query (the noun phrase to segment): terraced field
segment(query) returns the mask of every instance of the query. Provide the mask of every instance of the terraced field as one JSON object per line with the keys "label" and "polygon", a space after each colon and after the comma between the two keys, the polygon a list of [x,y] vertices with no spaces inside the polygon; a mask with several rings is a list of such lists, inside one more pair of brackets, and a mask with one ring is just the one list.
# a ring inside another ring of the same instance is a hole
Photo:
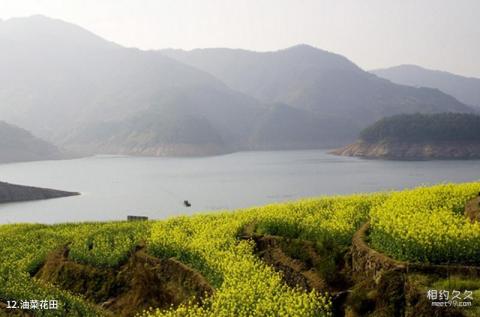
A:
{"label": "terraced field", "polygon": [[[443,185],[400,192],[318,198],[232,211],[173,218],[161,221],[90,223],[51,225],[23,224],[0,226],[0,315],[77,316],[224,316],[429,316],[440,313],[446,316],[475,316],[479,311],[475,304],[468,308],[436,308],[430,306],[425,293],[432,288],[456,288],[472,291],[473,297],[480,296],[480,285],[475,269],[480,262],[480,224],[464,216],[465,205],[479,194],[480,182],[460,185]],[[373,248],[390,261],[407,261],[421,265],[444,264],[467,265],[472,268],[471,274],[458,271],[411,272],[392,270],[386,264],[371,275],[362,263],[366,259],[352,252],[352,237],[367,220],[371,223],[365,239],[366,248]],[[33,300],[58,303],[58,309],[11,309],[12,303],[21,306]]]}

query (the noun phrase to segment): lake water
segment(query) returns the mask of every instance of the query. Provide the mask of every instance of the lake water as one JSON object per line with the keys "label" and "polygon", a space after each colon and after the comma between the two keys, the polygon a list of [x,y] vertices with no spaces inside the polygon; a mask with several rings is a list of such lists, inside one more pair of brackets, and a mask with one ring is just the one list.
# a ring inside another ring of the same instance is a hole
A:
{"label": "lake water", "polygon": [[[38,201],[4,204],[0,205],[0,223],[29,222],[54,223],[61,222],[126,219],[127,215],[142,215],[157,219],[175,215],[190,214],[199,211],[231,209],[315,196],[379,191],[408,188],[424,184],[473,181],[480,179],[480,161],[445,161],[411,162],[379,161],[333,156],[319,150],[315,151],[242,152],[221,156],[201,158],[157,158],[110,156],[100,156],[71,160],[31,162],[0,165],[0,181],[80,192],[80,196]],[[193,207],[187,208],[183,206],[183,200],[189,200]]]}

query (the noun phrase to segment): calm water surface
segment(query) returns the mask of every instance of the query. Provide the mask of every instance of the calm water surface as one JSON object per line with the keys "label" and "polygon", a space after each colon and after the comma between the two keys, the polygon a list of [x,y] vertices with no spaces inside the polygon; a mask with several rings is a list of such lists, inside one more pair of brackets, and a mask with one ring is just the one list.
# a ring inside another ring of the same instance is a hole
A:
{"label": "calm water surface", "polygon": [[[210,210],[231,209],[314,196],[380,191],[413,187],[423,184],[480,180],[480,161],[451,161],[405,162],[365,160],[354,158],[332,156],[323,151],[313,151],[261,152],[243,152],[222,156],[203,158],[156,158],[101,156],[72,160],[20,163],[0,165],[0,181],[81,192],[80,196],[48,200],[5,204],[0,205],[0,223],[29,222],[54,223],[60,222],[126,219],[127,214],[144,215],[153,218],[163,218],[174,215],[190,214],[199,211]],[[183,200],[190,200],[192,207],[183,207]]]}

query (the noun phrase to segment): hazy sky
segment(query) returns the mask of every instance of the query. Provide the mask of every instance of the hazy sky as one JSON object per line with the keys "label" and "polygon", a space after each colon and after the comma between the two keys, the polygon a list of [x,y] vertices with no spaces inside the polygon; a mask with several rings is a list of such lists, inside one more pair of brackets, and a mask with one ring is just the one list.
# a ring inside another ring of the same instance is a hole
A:
{"label": "hazy sky", "polygon": [[480,77],[480,0],[0,0],[0,18],[4,19],[12,17],[41,14],[75,23],[86,28],[103,37],[123,45],[147,49],[172,48],[223,47],[242,48],[262,51],[278,49],[301,43],[305,43],[344,55],[365,69],[377,68],[409,63],[471,76]]}

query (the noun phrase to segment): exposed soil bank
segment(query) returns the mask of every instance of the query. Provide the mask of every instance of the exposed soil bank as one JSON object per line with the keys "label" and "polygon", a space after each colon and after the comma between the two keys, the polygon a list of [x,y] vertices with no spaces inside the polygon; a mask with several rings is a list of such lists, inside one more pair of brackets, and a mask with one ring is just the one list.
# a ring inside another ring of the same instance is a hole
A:
{"label": "exposed soil bank", "polygon": [[68,247],[50,254],[43,265],[35,275],[36,278],[47,281],[61,288],[83,296],[88,300],[97,304],[108,311],[112,312],[114,316],[131,316],[150,308],[164,308],[175,307],[190,300],[199,303],[207,296],[213,294],[213,289],[202,275],[175,259],[160,259],[147,255],[142,248],[133,253],[126,263],[117,268],[100,268],[90,265],[77,263],[68,258]]}
{"label": "exposed soil bank", "polygon": [[15,202],[46,199],[65,197],[79,195],[79,193],[75,192],[70,192],[58,190],[42,188],[26,186],[18,185],[2,182],[0,182],[0,203]]}
{"label": "exposed soil bank", "polygon": [[349,282],[345,277],[343,273],[343,261],[338,259],[321,256],[317,251],[314,243],[305,240],[295,239],[287,239],[282,237],[266,235],[265,236],[255,235],[250,237],[255,243],[255,252],[262,260],[282,273],[285,283],[291,287],[299,287],[307,291],[314,289],[321,291],[327,291],[331,293],[335,293],[349,286]]}
{"label": "exposed soil bank", "polygon": [[479,192],[479,196],[474,198],[467,202],[466,206],[465,207],[465,213],[464,211],[465,216],[469,219],[471,223],[478,222],[480,222],[480,194]]}
{"label": "exposed soil bank", "polygon": [[228,154],[235,152],[231,149],[217,144],[162,144],[145,146],[139,145],[130,145],[101,144],[99,145],[71,145],[67,147],[70,151],[84,155],[94,155],[98,154],[117,155],[141,156],[152,157],[204,157]]}
{"label": "exposed soil bank", "polygon": [[320,292],[328,292],[332,297],[333,315],[353,317],[367,316],[386,317],[394,316],[403,317],[460,316],[474,316],[466,311],[455,307],[434,307],[426,296],[426,290],[438,281],[447,280],[451,276],[464,277],[474,279],[480,277],[480,268],[466,265],[435,265],[410,263],[398,261],[370,248],[366,242],[369,227],[367,223],[358,230],[352,240],[352,244],[348,249],[342,250],[329,249],[308,241],[275,236],[255,234],[254,224],[246,226],[240,236],[241,239],[251,239],[255,244],[255,252],[264,262],[282,274],[285,284],[291,287],[298,287],[307,291],[316,290]]}
{"label": "exposed soil bank", "polygon": [[398,271],[407,273],[422,273],[435,274],[446,277],[453,274],[458,275],[464,275],[473,278],[480,278],[480,266],[465,265],[457,264],[444,265],[440,264],[433,264],[413,263],[395,260],[369,247],[365,241],[369,230],[369,223],[365,223],[355,234],[352,241],[351,254],[352,264],[352,272],[376,279],[385,271]]}
{"label": "exposed soil bank", "polygon": [[480,142],[453,142],[421,143],[391,142],[369,143],[362,141],[357,142],[329,152],[332,154],[344,156],[352,156],[373,159],[400,160],[453,160],[480,159]]}
{"label": "exposed soil bank", "polygon": [[348,265],[351,269],[351,278],[356,282],[345,302],[347,316],[362,316],[366,315],[377,316],[422,317],[437,316],[470,316],[467,311],[454,307],[436,307],[432,306],[426,295],[426,289],[436,281],[446,280],[452,276],[474,279],[480,277],[480,267],[463,265],[440,265],[404,262],[393,259],[369,247],[366,241],[370,224],[366,223],[354,235],[350,252],[350,261]]}

